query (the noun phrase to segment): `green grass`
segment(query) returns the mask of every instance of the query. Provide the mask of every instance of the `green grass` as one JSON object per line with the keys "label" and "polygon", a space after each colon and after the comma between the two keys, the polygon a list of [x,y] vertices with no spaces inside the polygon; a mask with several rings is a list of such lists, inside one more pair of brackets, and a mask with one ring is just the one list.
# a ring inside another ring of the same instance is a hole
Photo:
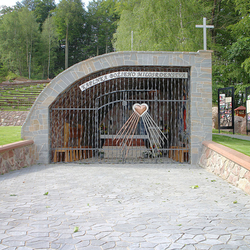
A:
{"label": "green grass", "polygon": [[212,138],[214,142],[221,144],[235,150],[244,154],[248,156],[250,156],[250,141],[233,138],[227,136],[217,135],[213,134],[215,135],[212,135]]}
{"label": "green grass", "polygon": [[0,126],[0,145],[4,145],[15,142],[23,140],[21,138],[21,126]]}

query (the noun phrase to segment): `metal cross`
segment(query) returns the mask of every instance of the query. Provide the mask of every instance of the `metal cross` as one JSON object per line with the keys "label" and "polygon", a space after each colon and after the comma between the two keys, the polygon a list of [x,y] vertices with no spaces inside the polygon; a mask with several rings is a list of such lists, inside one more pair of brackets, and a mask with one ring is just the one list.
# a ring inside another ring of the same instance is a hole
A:
{"label": "metal cross", "polygon": [[203,25],[196,25],[196,28],[203,28],[203,38],[204,50],[207,50],[207,45],[206,30],[208,28],[214,28],[214,25],[206,25],[206,19],[204,16],[203,21]]}

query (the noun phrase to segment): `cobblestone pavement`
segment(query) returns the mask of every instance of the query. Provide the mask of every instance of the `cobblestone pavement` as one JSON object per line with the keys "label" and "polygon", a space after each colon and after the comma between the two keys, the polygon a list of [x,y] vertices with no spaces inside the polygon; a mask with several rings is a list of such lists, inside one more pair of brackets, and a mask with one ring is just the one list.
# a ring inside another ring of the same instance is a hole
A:
{"label": "cobblestone pavement", "polygon": [[201,168],[190,165],[119,165],[57,164],[55,165],[37,165],[0,176],[0,249],[16,249],[20,250],[37,249],[89,249],[93,250],[98,249],[146,249],[250,249],[250,197],[240,190]]}

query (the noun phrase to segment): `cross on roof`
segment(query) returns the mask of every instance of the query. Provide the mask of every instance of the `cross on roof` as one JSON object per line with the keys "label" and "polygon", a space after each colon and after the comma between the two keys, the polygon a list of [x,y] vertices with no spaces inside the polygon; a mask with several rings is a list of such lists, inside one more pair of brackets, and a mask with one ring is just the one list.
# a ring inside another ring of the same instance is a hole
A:
{"label": "cross on roof", "polygon": [[206,25],[206,19],[204,16],[203,21],[203,25],[196,25],[196,28],[203,28],[203,38],[204,50],[207,50],[207,45],[206,30],[208,28],[214,28],[214,25]]}

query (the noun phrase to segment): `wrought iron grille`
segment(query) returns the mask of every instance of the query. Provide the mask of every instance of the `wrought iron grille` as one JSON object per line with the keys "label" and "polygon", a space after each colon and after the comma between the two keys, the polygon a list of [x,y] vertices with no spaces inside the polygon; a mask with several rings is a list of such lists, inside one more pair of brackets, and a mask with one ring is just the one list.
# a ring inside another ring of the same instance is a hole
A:
{"label": "wrought iron grille", "polygon": [[[92,74],[73,84],[66,91],[62,92],[49,108],[50,112],[49,122],[50,126],[50,156],[51,162],[66,162],[77,161],[85,163],[99,162],[114,163],[148,163],[189,162],[190,158],[190,128],[189,109],[190,105],[189,96],[189,67],[120,67],[106,70]],[[128,119],[133,111],[133,105],[136,103],[144,103],[148,105],[148,112],[154,122],[154,126],[145,127],[142,120],[139,121],[133,136],[128,137],[128,141],[122,145],[115,139],[116,135]],[[188,78],[116,78],[96,84],[82,92],[79,87],[84,83],[110,73],[120,71],[139,72],[187,72]],[[164,139],[154,138],[154,140],[150,140],[149,136],[160,137],[154,131],[157,127],[164,135]],[[152,145],[152,141],[156,143],[160,145]]]}

